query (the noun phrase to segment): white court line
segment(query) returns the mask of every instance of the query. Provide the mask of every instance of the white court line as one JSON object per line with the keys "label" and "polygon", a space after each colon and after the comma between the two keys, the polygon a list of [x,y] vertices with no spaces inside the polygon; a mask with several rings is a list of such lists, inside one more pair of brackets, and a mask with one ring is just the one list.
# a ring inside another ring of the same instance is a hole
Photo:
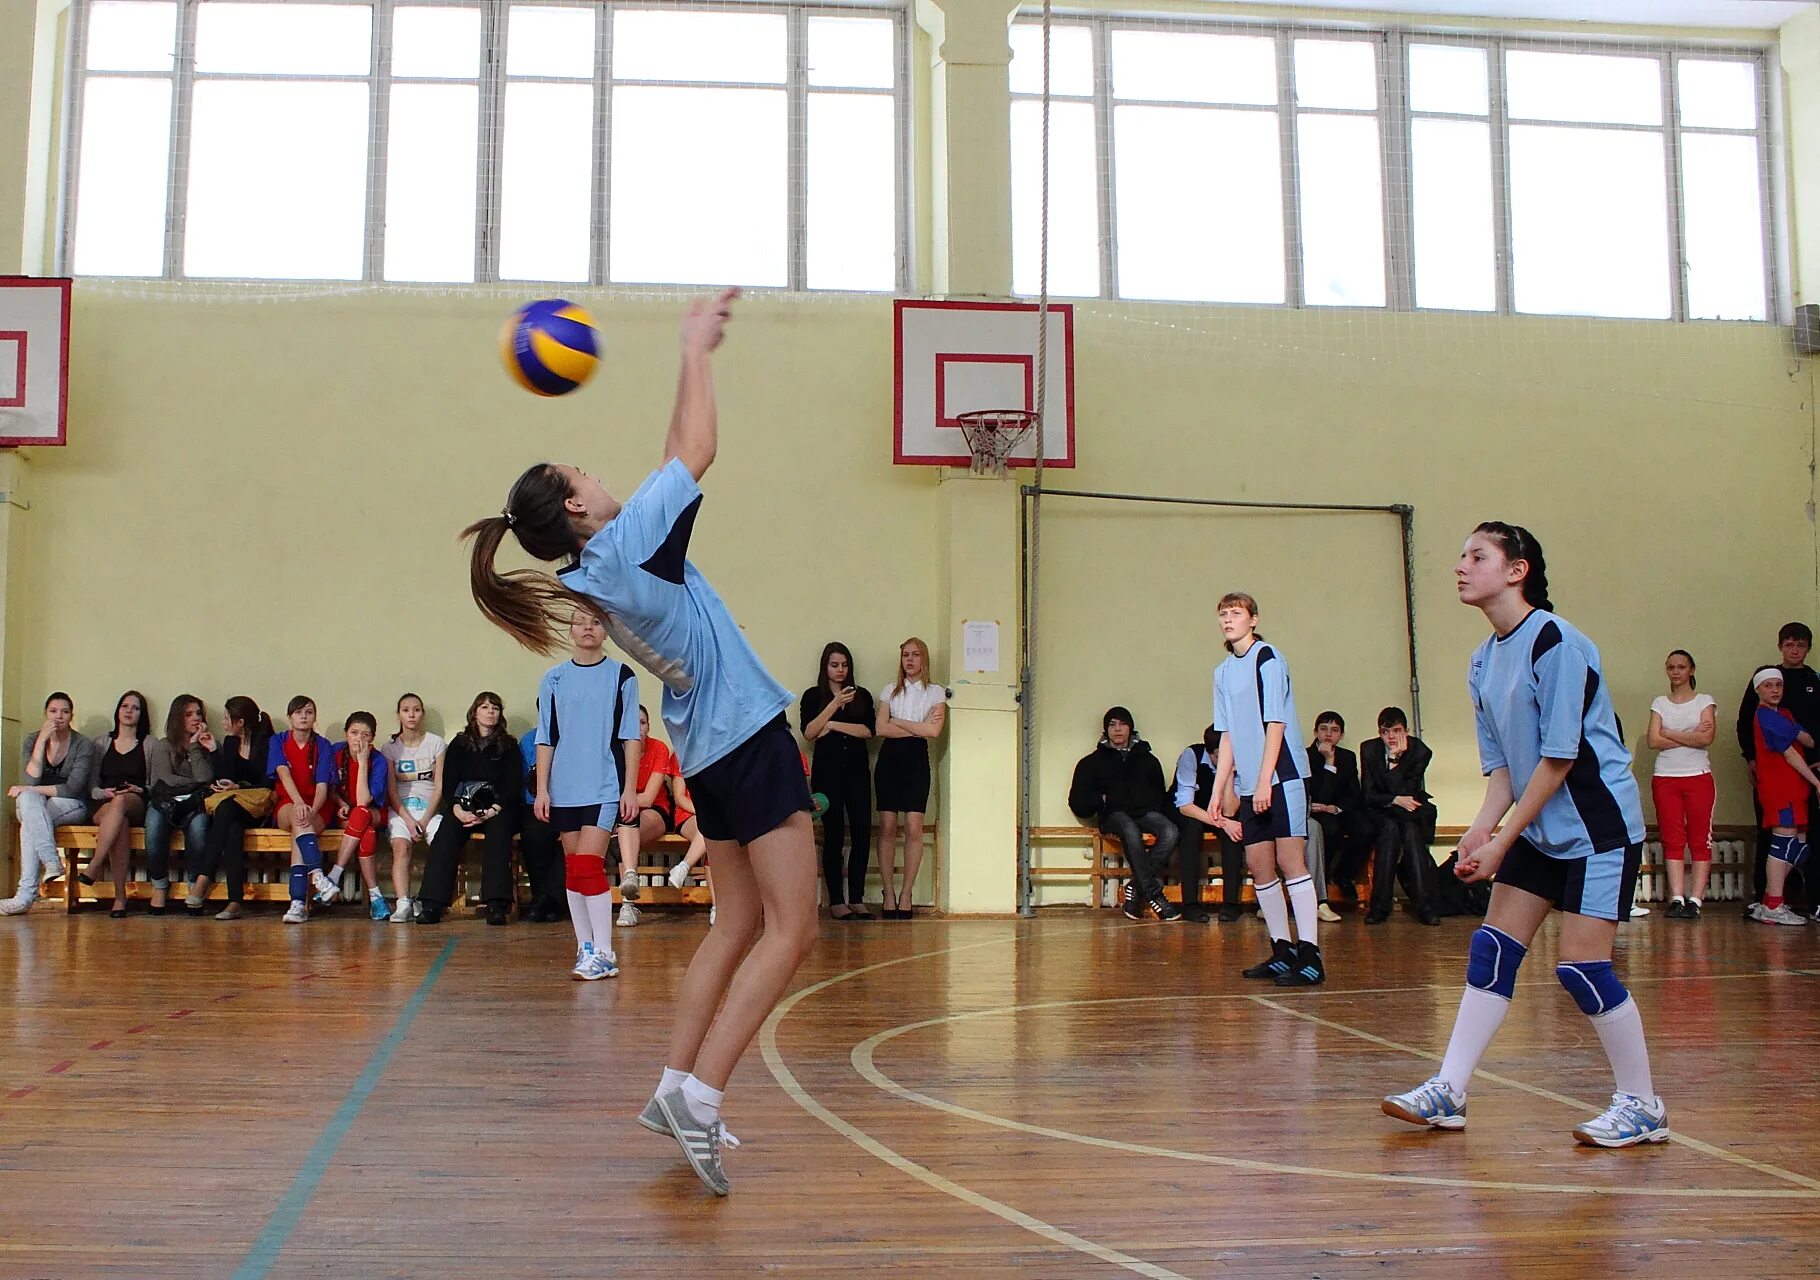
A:
{"label": "white court line", "polygon": [[[1820,1181],[1778,1167],[1753,1160],[1708,1144],[1675,1130],[1671,1128],[1669,1140],[1705,1154],[1805,1188],[1814,1193],[1820,1193]],[[1267,997],[1253,995],[1249,998],[1259,1004],[1308,1022],[1347,1034],[1399,1052],[1436,1062],[1442,1061],[1441,1056],[1398,1043],[1352,1027],[1294,1009]],[[1505,1076],[1479,1069],[1473,1075],[1549,1100],[1586,1111],[1600,1111],[1594,1105]],[[1773,1195],[1778,1193],[1756,1192],[1760,1195]],[[1779,1193],[1784,1196],[1796,1193]]]}
{"label": "white court line", "polygon": [[786,1094],[807,1112],[875,1157],[941,1192],[1057,1244],[1154,1280],[1188,1280],[1178,1273],[1090,1241],[956,1183],[894,1151],[825,1108],[803,1089],[782,1059],[776,1043],[776,1027],[784,1016],[800,1001],[841,981],[908,961],[1016,941],[1002,938],[904,957],[849,971],[803,989],[777,1005],[759,1033],[765,1063]]}

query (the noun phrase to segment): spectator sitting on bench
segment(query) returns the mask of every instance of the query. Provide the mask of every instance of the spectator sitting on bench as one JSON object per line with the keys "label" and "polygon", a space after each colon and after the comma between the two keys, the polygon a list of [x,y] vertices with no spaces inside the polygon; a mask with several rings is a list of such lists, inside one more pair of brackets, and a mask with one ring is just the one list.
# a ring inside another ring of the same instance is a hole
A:
{"label": "spectator sitting on bench", "polygon": [[1361,745],[1362,789],[1365,806],[1376,822],[1376,857],[1371,901],[1366,924],[1380,923],[1388,918],[1394,898],[1393,875],[1402,878],[1410,908],[1424,925],[1438,925],[1428,886],[1436,871],[1430,851],[1438,814],[1425,789],[1425,772],[1433,753],[1408,731],[1406,714],[1399,708],[1387,707],[1378,715],[1379,736]]}
{"label": "spectator sitting on bench", "polygon": [[225,872],[229,900],[215,919],[229,921],[241,918],[246,884],[243,836],[249,828],[262,825],[271,812],[274,794],[268,784],[266,761],[274,729],[269,717],[250,696],[238,695],[227,699],[223,712],[223,737],[212,759],[213,795],[204,805],[211,814],[199,866],[192,869],[191,886],[185,905],[187,913],[198,916],[204,912],[211,881]]}
{"label": "spectator sitting on bench", "polygon": [[[130,689],[117,701],[112,731],[95,739],[95,785],[91,788],[92,821],[97,827],[96,845],[86,873],[89,883],[100,877],[103,866],[111,871],[116,897],[109,915],[119,919],[126,914],[126,886],[130,861],[130,828],[144,823],[148,760],[145,740],[149,725],[149,709],[143,694]],[[163,914],[166,908],[165,893],[154,886],[153,914]]]}
{"label": "spectator sitting on bench", "polygon": [[275,826],[292,832],[293,852],[289,880],[291,906],[284,917],[285,923],[302,923],[308,920],[308,901],[312,890],[319,894],[330,885],[321,868],[320,836],[335,805],[331,789],[335,781],[332,745],[315,730],[318,708],[310,696],[297,694],[286,705],[290,731],[271,739],[266,765],[275,790]]}
{"label": "spectator sitting on bench", "polygon": [[1215,824],[1209,805],[1216,776],[1220,732],[1210,724],[1204,731],[1203,740],[1184,749],[1176,764],[1173,799],[1178,813],[1176,820],[1179,834],[1178,857],[1183,919],[1203,924],[1211,919],[1200,903],[1200,889],[1207,867],[1203,840],[1210,829],[1217,835],[1221,854],[1222,902],[1218,914],[1222,923],[1237,921],[1242,914],[1241,897],[1247,873],[1243,848]]}
{"label": "spectator sitting on bench", "polygon": [[377,728],[376,717],[368,711],[355,711],[344,722],[344,743],[334,748],[335,804],[343,833],[334,867],[325,872],[330,887],[317,893],[317,902],[324,906],[332,905],[340,896],[342,880],[351,861],[358,855],[361,874],[368,891],[369,916],[376,921],[388,920],[390,912],[379,885],[376,857],[380,832],[387,829],[391,761],[383,752],[374,750]]}
{"label": "spectator sitting on bench", "polygon": [[147,740],[147,767],[150,790],[145,813],[144,845],[148,878],[153,886],[155,910],[165,907],[170,883],[169,860],[172,837],[180,826],[185,836],[184,858],[185,878],[194,880],[203,861],[209,818],[203,802],[215,775],[211,754],[217,743],[208,729],[204,702],[194,695],[184,694],[171,701],[163,736]]}
{"label": "spectator sitting on bench", "polygon": [[[1115,705],[1103,717],[1103,735],[1096,749],[1077,763],[1069,792],[1069,807],[1081,821],[1096,819],[1102,832],[1118,837],[1132,872],[1121,898],[1125,916],[1142,920],[1146,907],[1162,921],[1180,921],[1183,913],[1165,898],[1159,870],[1168,864],[1179,837],[1160,763],[1135,730],[1131,711]],[[1155,837],[1154,848],[1146,849],[1141,836],[1146,833]]]}
{"label": "spectator sitting on bench", "polygon": [[20,878],[15,896],[0,902],[0,915],[24,914],[39,897],[41,883],[63,876],[64,866],[56,847],[54,828],[81,822],[88,814],[88,798],[94,772],[96,752],[94,742],[72,731],[73,699],[61,690],[46,698],[43,726],[26,737],[22,745],[22,783],[9,788],[7,795],[15,800],[20,829]]}
{"label": "spectator sitting on bench", "polygon": [[[512,875],[512,838],[521,826],[521,747],[505,727],[505,710],[499,694],[484,690],[470,703],[463,730],[449,743],[441,768],[443,792],[441,821],[435,826],[419,892],[421,924],[438,924],[457,896],[458,869],[463,852],[474,834],[482,834],[482,891],[488,925],[505,926],[516,892]],[[546,867],[533,881],[534,887],[545,887]]]}
{"label": "spectator sitting on bench", "polygon": [[1345,732],[1344,719],[1337,711],[1322,711],[1315,721],[1313,742],[1308,749],[1311,772],[1308,784],[1310,817],[1321,827],[1326,877],[1350,904],[1357,905],[1357,878],[1372,849],[1372,825],[1364,811],[1357,756],[1340,744]]}

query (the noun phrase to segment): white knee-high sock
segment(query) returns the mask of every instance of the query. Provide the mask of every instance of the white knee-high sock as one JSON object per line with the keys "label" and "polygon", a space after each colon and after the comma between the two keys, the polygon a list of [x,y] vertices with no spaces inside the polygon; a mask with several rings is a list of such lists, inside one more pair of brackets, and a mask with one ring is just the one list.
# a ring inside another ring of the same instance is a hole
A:
{"label": "white knee-high sock", "polygon": [[592,934],[596,951],[610,958],[615,958],[612,943],[612,933],[614,921],[613,897],[609,891],[583,899],[592,927]]}
{"label": "white knee-high sock", "polygon": [[587,906],[587,898],[573,890],[566,890],[566,897],[572,924],[579,946],[586,946],[594,941],[594,932]]}
{"label": "white knee-high sock", "polygon": [[1306,875],[1283,883],[1293,913],[1297,938],[1304,943],[1318,944],[1317,932],[1318,928],[1317,901],[1311,876]]}
{"label": "white knee-high sock", "polygon": [[1493,992],[1469,986],[1465,990],[1439,1074],[1458,1095],[1465,1096],[1472,1074],[1508,1012],[1511,1001]]}
{"label": "white knee-high sock", "polygon": [[1281,878],[1268,883],[1255,885],[1256,898],[1270,934],[1273,941],[1286,941],[1290,939],[1288,911]]}
{"label": "white knee-high sock", "polygon": [[1613,1069],[1617,1089],[1653,1102],[1655,1097],[1647,1047],[1639,1011],[1633,997],[1607,1013],[1591,1016],[1590,1020],[1598,1034]]}

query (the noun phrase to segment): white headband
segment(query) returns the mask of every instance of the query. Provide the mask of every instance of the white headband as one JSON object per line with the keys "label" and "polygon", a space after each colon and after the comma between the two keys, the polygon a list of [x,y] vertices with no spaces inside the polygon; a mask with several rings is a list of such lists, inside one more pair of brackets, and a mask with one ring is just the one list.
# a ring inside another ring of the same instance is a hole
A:
{"label": "white headband", "polygon": [[1753,688],[1760,687],[1769,680],[1783,681],[1784,677],[1781,669],[1770,667],[1757,671],[1751,680]]}

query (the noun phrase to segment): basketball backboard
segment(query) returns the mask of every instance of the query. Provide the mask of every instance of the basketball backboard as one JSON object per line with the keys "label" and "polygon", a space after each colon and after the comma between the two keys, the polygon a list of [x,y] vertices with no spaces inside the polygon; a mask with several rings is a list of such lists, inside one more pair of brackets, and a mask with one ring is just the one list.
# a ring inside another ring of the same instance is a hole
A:
{"label": "basketball backboard", "polygon": [[0,446],[66,444],[69,315],[71,280],[0,276]]}
{"label": "basketball backboard", "polygon": [[[897,464],[967,466],[972,460],[955,414],[984,409],[1035,409],[1037,405],[1038,306],[1021,303],[897,300],[895,318],[895,395],[894,460]],[[1052,303],[1048,316],[1046,421],[1042,425],[1045,466],[1073,467],[1075,458],[1072,306]],[[1011,452],[1010,466],[1033,466],[1035,444],[1034,433]]]}

